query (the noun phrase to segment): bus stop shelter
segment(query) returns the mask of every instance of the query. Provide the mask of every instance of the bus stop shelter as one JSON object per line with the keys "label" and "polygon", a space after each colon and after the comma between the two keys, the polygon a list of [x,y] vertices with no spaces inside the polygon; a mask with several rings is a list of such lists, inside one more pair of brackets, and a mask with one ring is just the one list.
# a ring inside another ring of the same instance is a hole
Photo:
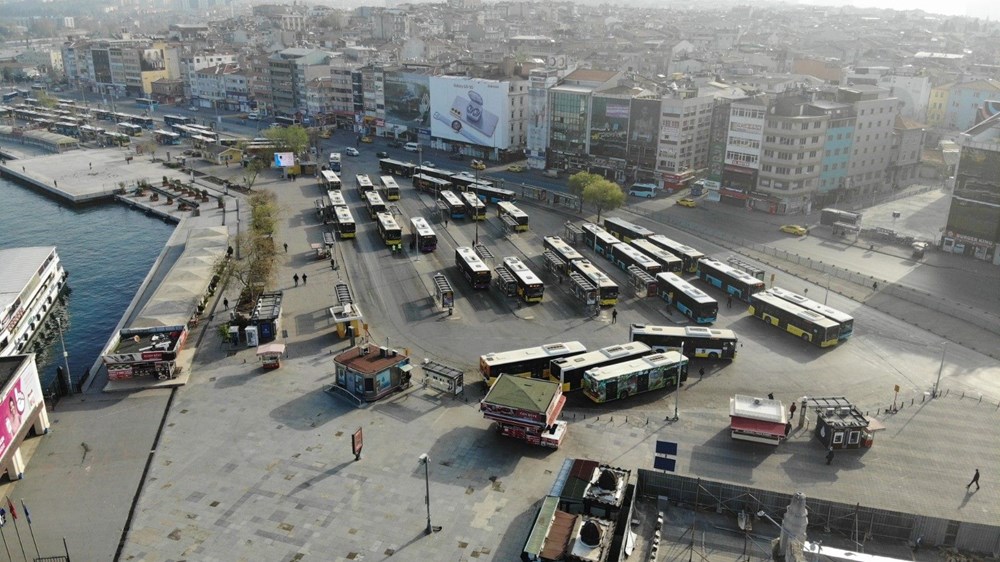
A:
{"label": "bus stop shelter", "polygon": [[426,358],[421,366],[424,374],[424,385],[432,387],[455,396],[460,395],[464,395],[464,372],[458,369],[427,359]]}
{"label": "bus stop shelter", "polygon": [[436,299],[439,306],[445,309],[451,309],[454,305],[454,290],[447,278],[442,274],[438,273],[433,276],[433,281],[435,288]]}
{"label": "bus stop shelter", "polygon": [[653,276],[635,265],[630,265],[627,269],[631,286],[636,296],[645,297],[654,297],[658,295],[658,284]]}
{"label": "bus stop shelter", "polygon": [[592,283],[577,272],[574,271],[569,274],[572,293],[584,307],[585,311],[595,315],[599,312],[598,295],[597,289]]}
{"label": "bus stop shelter", "polygon": [[503,296],[515,297],[517,293],[517,285],[516,280],[507,268],[503,266],[497,266],[495,270],[494,282]]}

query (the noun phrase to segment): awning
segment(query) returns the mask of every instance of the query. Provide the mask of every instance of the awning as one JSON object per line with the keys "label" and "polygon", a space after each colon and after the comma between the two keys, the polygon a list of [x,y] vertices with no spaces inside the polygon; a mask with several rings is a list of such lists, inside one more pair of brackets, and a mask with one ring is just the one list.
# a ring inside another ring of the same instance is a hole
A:
{"label": "awning", "polygon": [[270,355],[284,355],[286,347],[285,344],[275,343],[270,343],[258,346],[256,354],[257,356]]}
{"label": "awning", "polygon": [[780,423],[757,420],[736,416],[731,416],[731,430],[760,435],[781,437],[785,437],[785,425]]}
{"label": "awning", "polygon": [[872,432],[881,431],[886,429],[886,426],[879,420],[875,418],[867,418],[868,422],[867,431]]}

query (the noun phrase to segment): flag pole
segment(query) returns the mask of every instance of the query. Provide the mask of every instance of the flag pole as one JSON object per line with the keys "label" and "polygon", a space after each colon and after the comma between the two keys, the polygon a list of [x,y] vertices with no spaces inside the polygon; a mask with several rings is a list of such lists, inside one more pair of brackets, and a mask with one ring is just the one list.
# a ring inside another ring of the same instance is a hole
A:
{"label": "flag pole", "polygon": [[[11,557],[8,545],[6,539],[5,534],[2,529],[2,527],[0,527],[0,537],[2,537],[5,548],[8,558],[8,560],[11,560]],[[0,509],[1,512],[3,510],[1,509]]]}
{"label": "flag pole", "polygon": [[21,500],[22,510],[28,523],[31,536],[36,552],[36,557],[40,559],[40,554],[34,534],[31,519],[30,513],[26,507],[22,498]]}
{"label": "flag pole", "polygon": [[13,519],[12,523],[15,529],[16,534],[22,553],[23,558],[27,560],[26,553],[24,549],[23,542],[20,537],[19,530],[17,524],[17,514],[11,501],[8,497],[6,498],[12,519]]}

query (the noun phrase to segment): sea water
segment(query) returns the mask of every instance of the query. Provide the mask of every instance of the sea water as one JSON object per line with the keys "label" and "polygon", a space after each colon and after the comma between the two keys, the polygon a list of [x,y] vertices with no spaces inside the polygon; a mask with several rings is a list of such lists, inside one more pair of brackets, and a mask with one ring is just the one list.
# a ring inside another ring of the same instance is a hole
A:
{"label": "sea water", "polygon": [[[63,266],[69,274],[66,319],[63,330],[70,372],[75,385],[99,356],[155,260],[173,231],[174,225],[118,203],[110,202],[104,204],[75,207],[43,195],[6,178],[0,178],[0,249],[34,246],[55,246]],[[43,388],[48,388],[56,376],[56,367],[64,365],[60,341],[56,335],[36,357]]]}

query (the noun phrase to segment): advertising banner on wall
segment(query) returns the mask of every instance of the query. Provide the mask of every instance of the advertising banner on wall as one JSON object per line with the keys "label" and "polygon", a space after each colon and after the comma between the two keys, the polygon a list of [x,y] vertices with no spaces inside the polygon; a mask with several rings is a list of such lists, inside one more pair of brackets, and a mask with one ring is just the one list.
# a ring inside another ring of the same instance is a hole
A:
{"label": "advertising banner on wall", "polygon": [[429,82],[430,76],[396,71],[389,71],[384,74],[385,120],[386,124],[410,128],[425,128],[430,127],[430,102],[431,98]]}
{"label": "advertising banner on wall", "polygon": [[661,104],[659,99],[632,99],[629,120],[629,126],[628,149],[631,161],[636,162],[640,168],[651,169],[655,167],[657,151],[657,133],[660,127],[660,110]]}
{"label": "advertising banner on wall", "polygon": [[536,76],[532,75],[530,79],[530,86],[528,95],[529,115],[529,121],[527,125],[527,137],[526,142],[530,167],[542,169],[545,165],[545,151],[548,145],[548,111],[547,104],[548,100],[547,81],[546,76]]}
{"label": "advertising banner on wall", "polygon": [[628,139],[630,100],[595,96],[592,101],[592,111],[590,136],[591,155],[604,156],[615,158],[625,158]]}
{"label": "advertising banner on wall", "polygon": [[507,148],[509,144],[509,82],[459,77],[430,77],[431,103],[431,128],[433,136],[445,139],[498,148]]}
{"label": "advertising banner on wall", "polygon": [[3,402],[0,406],[0,459],[4,456],[14,442],[15,437],[23,427],[25,421],[42,400],[42,394],[39,380],[36,372],[31,369],[24,369],[20,374],[9,386],[3,397]]}

